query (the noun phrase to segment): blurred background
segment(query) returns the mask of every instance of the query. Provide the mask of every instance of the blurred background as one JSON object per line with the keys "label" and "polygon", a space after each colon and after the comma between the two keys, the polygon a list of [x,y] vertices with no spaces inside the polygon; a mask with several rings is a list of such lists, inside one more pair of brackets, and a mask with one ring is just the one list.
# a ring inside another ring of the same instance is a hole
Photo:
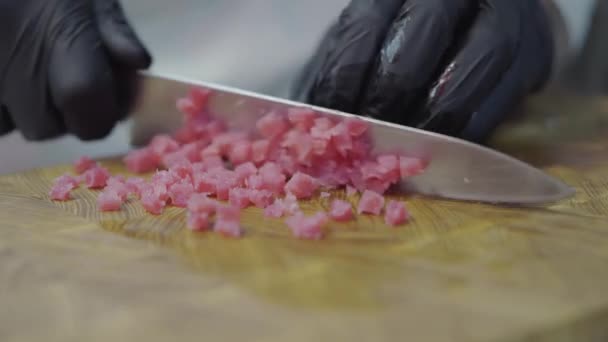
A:
{"label": "blurred background", "polygon": [[[176,0],[170,2],[157,0],[122,0],[123,4],[131,22],[154,56],[153,70],[173,73],[281,97],[285,97],[295,73],[310,55],[320,37],[331,21],[349,1],[345,0]],[[129,122],[117,126],[111,136],[101,142],[83,143],[71,137],[66,137],[42,143],[26,143],[17,132],[0,138],[0,173],[7,173],[52,164],[69,162],[82,155],[97,157],[121,154],[129,150]],[[562,8],[570,31],[571,45],[575,50],[583,48],[591,16],[596,0],[557,0],[558,5]],[[595,53],[594,46],[585,49]]]}

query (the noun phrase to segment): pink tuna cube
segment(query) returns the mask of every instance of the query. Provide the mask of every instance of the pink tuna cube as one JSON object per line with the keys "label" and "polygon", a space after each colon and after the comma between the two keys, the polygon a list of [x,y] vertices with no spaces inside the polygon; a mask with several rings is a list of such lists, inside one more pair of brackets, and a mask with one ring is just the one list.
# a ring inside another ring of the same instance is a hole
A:
{"label": "pink tuna cube", "polygon": [[327,223],[328,219],[326,214],[322,212],[318,212],[317,214],[307,217],[301,213],[297,213],[293,216],[289,217],[285,221],[295,237],[302,239],[318,240],[323,237],[323,226]]}
{"label": "pink tuna cube", "polygon": [[270,141],[265,139],[257,140],[252,143],[251,150],[251,158],[254,163],[259,164],[265,161],[268,157],[270,149]]}
{"label": "pink tuna cube", "polygon": [[194,212],[190,211],[187,215],[187,226],[189,230],[196,231],[205,231],[209,229],[209,214],[204,212]]}
{"label": "pink tuna cube", "polygon": [[317,114],[313,110],[304,108],[290,108],[288,111],[288,119],[295,129],[306,132],[314,125],[314,121],[317,117]]}
{"label": "pink tuna cube", "polygon": [[304,173],[296,172],[292,177],[287,183],[285,187],[286,192],[292,193],[296,198],[301,199],[306,199],[311,197],[319,187],[318,181],[312,177]]}
{"label": "pink tuna cube", "polygon": [[271,191],[265,190],[250,190],[249,193],[249,200],[257,207],[263,209],[272,204],[273,201],[275,196],[274,195]]}
{"label": "pink tuna cube", "polygon": [[358,208],[358,213],[360,214],[364,213],[376,215],[380,215],[384,206],[384,197],[377,193],[369,190],[365,190],[362,195],[359,201]]}
{"label": "pink tuna cube", "polygon": [[99,166],[94,167],[88,170],[83,174],[85,183],[88,188],[92,189],[96,189],[105,187],[107,181],[110,176],[110,174],[107,169]]}
{"label": "pink tuna cube", "polygon": [[151,150],[147,148],[136,150],[129,152],[123,160],[127,168],[130,172],[137,173],[144,173],[152,171],[156,169],[159,164],[159,160],[158,159]]}
{"label": "pink tuna cube", "polygon": [[228,157],[230,161],[233,165],[238,165],[246,162],[251,159],[251,142],[245,140],[239,141],[234,143],[231,147],[229,152]]}
{"label": "pink tuna cube", "polygon": [[172,184],[169,188],[168,193],[172,205],[178,207],[185,208],[190,197],[194,192],[194,187],[190,182],[186,181],[183,181]]}
{"label": "pink tuna cube", "polygon": [[78,186],[78,182],[75,178],[71,176],[66,174],[59,177],[54,180],[54,183],[49,193],[52,200],[62,201],[66,201],[71,199],[70,194],[72,190]]}
{"label": "pink tuna cube", "polygon": [[282,199],[276,199],[273,203],[264,209],[264,215],[267,217],[275,218],[279,218],[283,216],[285,212],[285,206]]}
{"label": "pink tuna cube", "polygon": [[75,173],[80,174],[81,174],[90,169],[93,168],[98,165],[97,162],[86,156],[84,156],[80,158],[74,163],[74,169]]}
{"label": "pink tuna cube", "polygon": [[240,184],[244,184],[245,181],[249,176],[257,174],[258,170],[256,166],[251,162],[246,162],[235,167],[234,171],[235,171],[238,177],[239,181]]}
{"label": "pink tuna cube", "polygon": [[115,211],[120,210],[121,206],[124,201],[124,197],[116,191],[112,189],[106,189],[100,193],[97,200],[98,206],[100,211]]}
{"label": "pink tuna cube", "polygon": [[333,220],[338,221],[344,222],[349,221],[353,219],[353,212],[351,204],[349,202],[337,199],[332,202],[330,210],[329,215]]}
{"label": "pink tuna cube", "polygon": [[250,189],[240,188],[232,188],[229,192],[229,203],[233,206],[243,209],[248,207],[251,203],[250,198]]}
{"label": "pink tuna cube", "polygon": [[227,220],[221,219],[216,219],[214,226],[214,231],[224,237],[231,238],[238,238],[242,236],[243,232],[238,221]]}
{"label": "pink tuna cube", "polygon": [[217,208],[217,218],[222,220],[229,221],[234,221],[238,222],[240,219],[240,208],[230,205],[219,205]]}
{"label": "pink tuna cube", "polygon": [[134,194],[138,199],[140,196],[141,192],[145,186],[145,180],[141,178],[135,177],[133,177],[126,180],[125,184],[129,190],[129,193]]}
{"label": "pink tuna cube", "polygon": [[192,87],[188,93],[188,97],[192,102],[197,109],[200,110],[204,109],[212,93],[210,90],[197,87]]}
{"label": "pink tuna cube", "polygon": [[367,122],[359,118],[353,117],[349,117],[351,118],[348,118],[343,121],[347,129],[351,136],[356,137],[358,137],[362,135],[367,131],[368,127],[369,126]]}
{"label": "pink tuna cube", "polygon": [[410,215],[403,203],[394,200],[390,200],[386,206],[384,220],[387,225],[396,226],[402,225],[408,221],[410,217]]}
{"label": "pink tuna cube", "polygon": [[193,194],[190,198],[187,203],[187,207],[190,212],[201,213],[205,213],[209,215],[214,214],[218,206],[217,202],[209,198],[203,194]]}
{"label": "pink tuna cube", "polygon": [[425,168],[425,163],[421,160],[417,158],[414,158],[401,156],[399,159],[400,167],[400,173],[402,178],[405,178],[417,175],[423,172]]}
{"label": "pink tuna cube", "polygon": [[271,112],[258,120],[256,126],[260,134],[264,137],[270,139],[274,138],[283,134],[289,129],[288,124],[284,117],[274,112]]}

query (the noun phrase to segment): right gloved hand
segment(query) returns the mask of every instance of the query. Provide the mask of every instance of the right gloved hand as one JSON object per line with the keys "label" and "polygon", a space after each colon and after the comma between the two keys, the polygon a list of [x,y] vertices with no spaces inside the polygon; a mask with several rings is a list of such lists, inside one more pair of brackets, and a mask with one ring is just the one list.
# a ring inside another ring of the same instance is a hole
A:
{"label": "right gloved hand", "polygon": [[0,135],[18,129],[27,140],[42,140],[56,137],[65,133],[73,134],[83,140],[99,139],[109,134],[117,122],[125,117],[131,105],[136,89],[136,70],[148,68],[151,63],[151,57],[128,24],[118,0],[0,0]]}
{"label": "right gloved hand", "polygon": [[366,116],[454,136],[477,142],[484,142],[496,128],[526,96],[542,88],[547,82],[554,64],[554,36],[545,4],[542,0],[351,0],[322,40],[311,60],[303,70],[301,79],[296,82],[293,98],[315,105]]}

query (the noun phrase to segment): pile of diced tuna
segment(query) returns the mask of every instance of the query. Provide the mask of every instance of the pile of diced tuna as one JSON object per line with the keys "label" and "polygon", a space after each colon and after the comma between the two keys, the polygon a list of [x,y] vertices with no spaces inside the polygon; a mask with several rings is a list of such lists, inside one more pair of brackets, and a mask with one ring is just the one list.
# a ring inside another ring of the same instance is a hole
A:
{"label": "pile of diced tuna", "polygon": [[211,229],[223,235],[233,237],[241,236],[240,211],[251,206],[263,209],[266,217],[283,218],[296,237],[306,239],[321,239],[325,228],[331,220],[345,222],[356,218],[350,203],[339,199],[331,201],[329,212],[319,212],[307,217],[299,208],[298,200],[310,199],[315,196],[331,197],[329,190],[343,188],[349,196],[361,192],[355,214],[382,215],[387,225],[398,226],[408,222],[409,214],[402,202],[394,201],[385,202],[384,194],[393,185],[406,178],[420,174],[427,165],[421,159],[391,154],[372,155],[372,145],[366,121],[356,118],[332,119],[321,116],[309,109],[294,108],[285,113],[271,112],[262,117],[251,132],[228,130],[227,125],[209,113],[206,105],[212,93],[198,89],[192,89],[188,96],[177,101],[177,107],[184,115],[184,124],[174,135],[157,135],[146,147],[130,152],[123,160],[129,172],[140,174],[154,172],[149,181],[136,177],[111,176],[107,169],[87,157],[80,158],[74,165],[77,176],[64,175],[56,179],[50,194],[54,200],[69,200],[71,191],[82,183],[92,189],[102,189],[98,197],[98,208],[103,211],[116,211],[130,196],[140,201],[143,208],[151,214],[158,215],[169,205],[187,209],[187,223],[190,230],[201,231]]}

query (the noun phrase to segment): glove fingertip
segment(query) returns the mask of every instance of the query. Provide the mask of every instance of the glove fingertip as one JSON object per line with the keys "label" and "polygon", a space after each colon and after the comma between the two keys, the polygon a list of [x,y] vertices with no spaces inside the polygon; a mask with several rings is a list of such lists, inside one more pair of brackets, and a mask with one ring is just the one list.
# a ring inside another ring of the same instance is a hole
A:
{"label": "glove fingertip", "polygon": [[112,58],[122,64],[137,69],[148,69],[151,65],[153,61],[151,54],[129,23],[120,5],[117,1],[109,1],[107,2],[97,2],[96,11],[99,32],[102,40]]}
{"label": "glove fingertip", "polygon": [[8,110],[4,105],[0,105],[0,136],[7,134],[11,132],[15,129],[15,127],[14,123],[10,117]]}

